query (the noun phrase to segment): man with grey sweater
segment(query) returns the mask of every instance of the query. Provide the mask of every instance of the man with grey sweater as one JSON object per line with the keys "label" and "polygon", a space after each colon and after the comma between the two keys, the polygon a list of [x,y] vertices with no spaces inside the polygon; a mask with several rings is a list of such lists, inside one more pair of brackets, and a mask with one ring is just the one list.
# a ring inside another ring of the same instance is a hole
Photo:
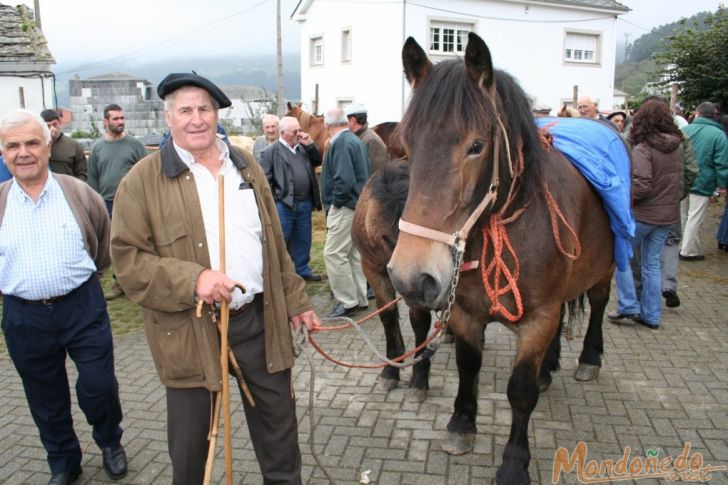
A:
{"label": "man with grey sweater", "polygon": [[110,216],[112,212],[114,198],[119,183],[123,177],[136,162],[148,154],[142,143],[132,136],[127,136],[125,130],[125,116],[122,108],[116,104],[110,104],[104,110],[104,120],[105,136],[93,144],[88,162],[88,184],[101,195],[105,202]]}
{"label": "man with grey sweater", "polygon": [[[105,136],[93,144],[88,161],[88,184],[103,197],[110,217],[111,217],[116,190],[121,180],[135,163],[147,155],[144,145],[134,137],[125,135],[125,116],[122,108],[116,104],[110,104],[104,108],[104,122]],[[123,290],[115,281],[110,293],[106,295],[106,299],[110,300],[123,295]]]}

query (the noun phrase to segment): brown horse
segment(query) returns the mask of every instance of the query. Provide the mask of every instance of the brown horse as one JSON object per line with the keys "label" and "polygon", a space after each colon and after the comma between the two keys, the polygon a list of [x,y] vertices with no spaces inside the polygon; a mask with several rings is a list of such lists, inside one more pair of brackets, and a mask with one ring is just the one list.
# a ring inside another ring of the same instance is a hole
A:
{"label": "brown horse", "polygon": [[[329,135],[325,125],[323,116],[312,114],[305,111],[298,105],[294,105],[289,102],[287,103],[288,111],[285,116],[291,116],[297,119],[303,131],[309,133],[320,152],[323,154],[328,145]],[[387,147],[388,152],[391,160],[404,157],[404,151],[398,136],[394,134],[398,123],[396,122],[385,122],[371,127],[382,139]]]}
{"label": "brown horse", "polygon": [[[363,189],[357,204],[352,225],[352,239],[361,256],[362,269],[375,295],[377,307],[382,308],[397,297],[388,274],[386,267],[397,241],[398,233],[397,223],[402,213],[407,196],[409,181],[409,168],[407,160],[395,160],[373,174]],[[386,343],[386,355],[390,360],[405,354],[405,347],[399,324],[399,309],[395,306],[381,312],[379,316],[384,328]],[[428,387],[430,361],[428,357],[413,366],[412,376],[409,385],[409,399],[414,402],[423,402]],[[411,307],[409,311],[410,322],[414,332],[417,347],[426,339],[431,325],[431,313],[429,309]],[[383,389],[388,391],[396,387],[400,379],[400,368],[388,365],[381,372],[379,381]]]}
{"label": "brown horse", "polygon": [[[406,40],[402,54],[405,73],[414,90],[400,127],[403,144],[411,164],[409,193],[400,222],[400,234],[388,267],[391,280],[408,305],[436,310],[451,308],[460,386],[448,428],[447,452],[469,452],[476,436],[477,384],[483,353],[478,343],[485,321],[499,320],[516,334],[517,348],[507,393],[512,410],[511,430],[496,477],[498,483],[516,484],[529,483],[528,422],[538,400],[540,385],[550,382],[550,374],[557,366],[562,305],[586,292],[592,309],[576,376],[580,381],[597,378],[603,349],[601,324],[614,268],[613,249],[614,239],[602,200],[584,178],[560,153],[545,148],[534,122],[526,96],[510,75],[493,69],[490,51],[480,37],[470,32],[464,59],[447,60],[433,65],[413,38]],[[481,261],[478,270],[458,273],[460,258]]]}

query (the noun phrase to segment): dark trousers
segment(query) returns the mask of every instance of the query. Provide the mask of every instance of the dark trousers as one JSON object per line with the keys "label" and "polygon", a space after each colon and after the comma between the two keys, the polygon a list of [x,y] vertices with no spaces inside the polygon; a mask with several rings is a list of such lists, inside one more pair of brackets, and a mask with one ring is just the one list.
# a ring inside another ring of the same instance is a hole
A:
{"label": "dark trousers", "polygon": [[[246,399],[242,399],[250,436],[265,484],[300,484],[301,456],[298,441],[297,423],[290,370],[270,374],[266,367],[262,298],[257,296],[255,301],[241,314],[231,318],[229,337],[231,347],[256,403],[255,407],[250,407]],[[169,452],[173,467],[173,485],[202,484],[208,449],[208,434],[214,400],[213,393],[203,388],[180,389],[167,387],[168,440]],[[222,446],[222,432],[217,445]],[[221,425],[223,420],[221,408]]]}
{"label": "dark trousers", "polygon": [[280,201],[276,202],[276,206],[279,217],[284,238],[288,246],[291,247],[290,254],[291,258],[294,263],[297,274],[303,277],[307,277],[313,274],[310,264],[310,254],[312,242],[312,218],[313,202],[311,198],[303,201],[294,201],[294,208],[289,207]]}
{"label": "dark trousers", "polygon": [[32,417],[37,425],[52,474],[72,471],[81,464],[81,449],[73,427],[69,384],[65,364],[67,354],[72,358],[78,371],[76,390],[79,405],[93,429],[93,438],[100,448],[119,444],[122,434],[120,426],[122,414],[114,368],[113,345],[109,319],[101,287],[97,278],[94,274],[90,279],[58,303],[48,305],[29,303],[10,295],[4,295],[2,327],[10,356],[21,378]]}

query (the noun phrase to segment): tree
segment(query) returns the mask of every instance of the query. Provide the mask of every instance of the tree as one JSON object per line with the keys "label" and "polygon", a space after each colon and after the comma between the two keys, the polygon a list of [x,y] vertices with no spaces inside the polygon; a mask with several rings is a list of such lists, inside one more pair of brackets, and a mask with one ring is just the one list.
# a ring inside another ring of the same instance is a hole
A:
{"label": "tree", "polygon": [[262,122],[262,118],[266,113],[275,114],[278,110],[278,104],[275,96],[273,96],[263,87],[263,95],[257,99],[250,100],[242,99],[250,115],[250,122],[253,129],[253,134],[263,134]]}
{"label": "tree", "polygon": [[721,5],[715,13],[708,15],[705,20],[706,30],[698,30],[696,26],[677,33],[668,37],[665,42],[665,50],[655,55],[656,61],[664,66],[662,85],[679,84],[679,97],[683,99],[688,106],[694,106],[706,100],[720,103],[724,110],[728,109],[728,38],[728,10]]}

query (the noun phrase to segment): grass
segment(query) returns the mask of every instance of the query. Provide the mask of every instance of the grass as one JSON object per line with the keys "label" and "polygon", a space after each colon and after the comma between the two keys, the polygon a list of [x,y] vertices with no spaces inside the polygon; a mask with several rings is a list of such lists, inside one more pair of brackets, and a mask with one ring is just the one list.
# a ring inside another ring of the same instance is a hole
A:
{"label": "grass", "polygon": [[[141,307],[131,302],[125,297],[120,297],[107,302],[107,309],[109,314],[113,335],[118,336],[127,334],[138,330],[142,325],[142,316]],[[326,274],[325,266],[323,258],[323,251],[326,234],[325,217],[323,212],[313,212],[313,240],[311,254],[311,265],[314,272],[322,275]],[[330,290],[328,281],[325,277],[321,282],[311,282],[306,284],[306,291],[309,296],[328,294]],[[112,271],[108,270],[104,275],[101,280],[104,293],[108,293],[113,285]],[[7,351],[4,336],[0,340],[0,355],[5,355]],[[3,305],[0,301],[0,310]]]}

